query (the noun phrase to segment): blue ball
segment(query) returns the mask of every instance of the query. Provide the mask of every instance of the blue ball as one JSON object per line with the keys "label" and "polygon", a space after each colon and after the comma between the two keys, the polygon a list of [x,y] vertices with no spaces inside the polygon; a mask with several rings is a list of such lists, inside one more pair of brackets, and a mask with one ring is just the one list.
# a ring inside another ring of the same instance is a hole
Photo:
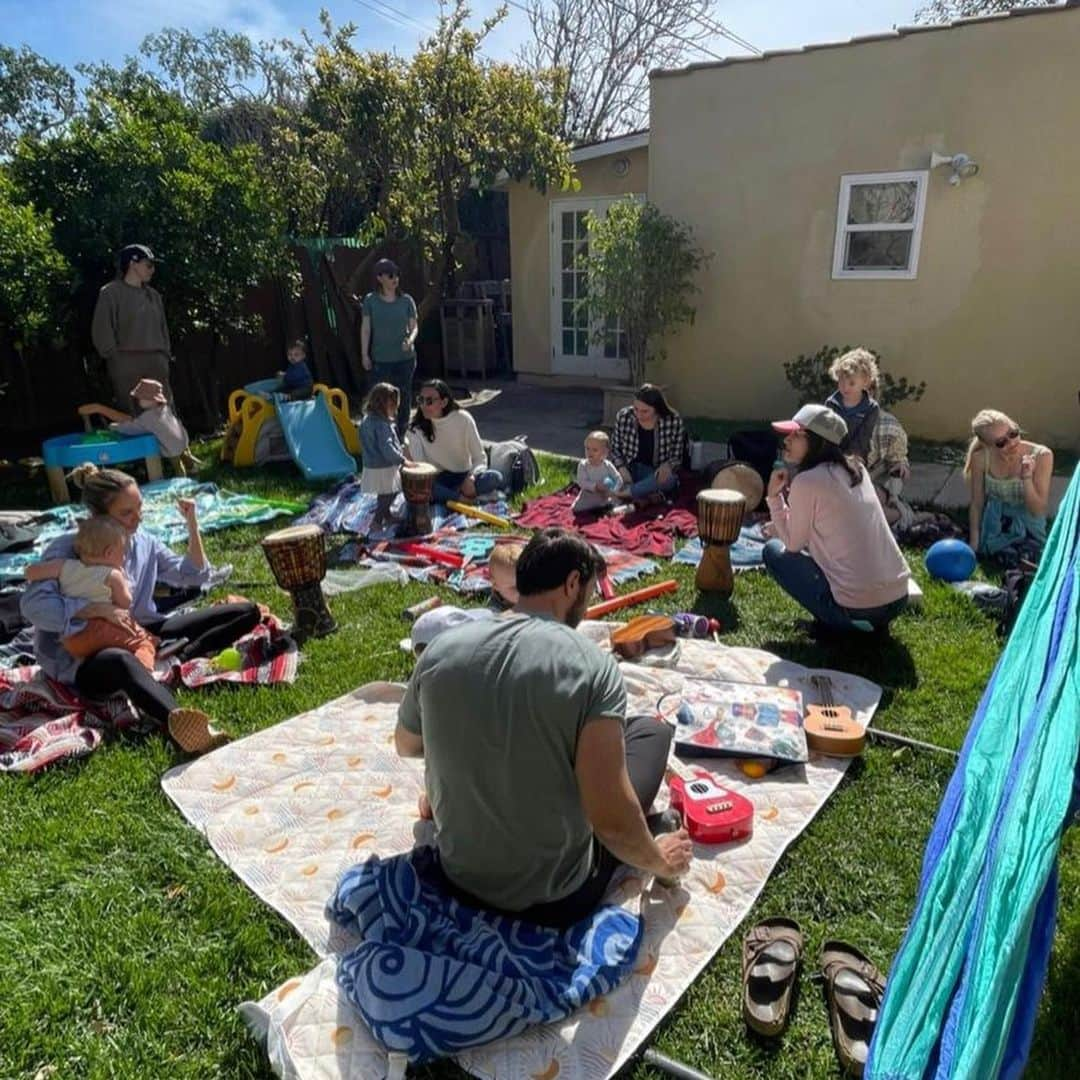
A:
{"label": "blue ball", "polygon": [[945,539],[935,542],[928,550],[925,557],[925,565],[929,573],[935,578],[949,582],[963,581],[969,578],[976,566],[976,554],[968,544],[958,539]]}

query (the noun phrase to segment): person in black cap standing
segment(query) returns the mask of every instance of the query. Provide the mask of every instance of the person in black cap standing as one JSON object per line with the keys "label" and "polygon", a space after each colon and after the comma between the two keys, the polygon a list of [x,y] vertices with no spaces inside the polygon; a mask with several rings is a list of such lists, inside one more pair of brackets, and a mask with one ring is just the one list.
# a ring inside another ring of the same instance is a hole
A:
{"label": "person in black cap standing", "polygon": [[123,247],[119,254],[119,277],[103,287],[100,291],[93,318],[91,331],[94,347],[105,361],[118,408],[127,412],[133,406],[131,392],[142,379],[152,379],[160,382],[171,407],[173,398],[169,377],[172,350],[162,298],[149,284],[158,260],[149,248],[139,243]]}
{"label": "person in black cap standing", "polygon": [[391,259],[380,259],[374,266],[376,289],[365,296],[362,303],[361,344],[361,359],[365,371],[374,371],[374,383],[387,382],[399,389],[397,421],[399,436],[403,436],[412,398],[412,386],[416,365],[415,342],[418,326],[416,305],[411,296],[399,292],[399,269]]}

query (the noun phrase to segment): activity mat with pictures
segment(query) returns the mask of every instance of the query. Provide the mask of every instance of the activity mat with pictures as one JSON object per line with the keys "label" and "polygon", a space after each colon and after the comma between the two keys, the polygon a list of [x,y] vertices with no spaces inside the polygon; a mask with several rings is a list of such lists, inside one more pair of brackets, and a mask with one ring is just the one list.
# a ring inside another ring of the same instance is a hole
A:
{"label": "activity mat with pictures", "polygon": [[[377,682],[166,773],[162,788],[219,855],[256,894],[293,924],[323,959],[316,967],[241,1008],[253,1030],[264,1038],[269,1059],[279,1075],[293,1078],[384,1077],[388,1060],[336,986],[334,956],[356,944],[328,922],[323,909],[342,872],[375,852],[388,856],[430,839],[430,824],[419,821],[416,802],[423,783],[422,762],[398,759],[392,743],[401,686]],[[655,887],[633,872],[614,881],[609,900],[644,912],[645,935],[632,979],[566,1020],[461,1054],[457,1062],[475,1076],[508,1080],[558,1076],[564,1080],[601,1080],[619,1069],[679,999],[747,913],[786,847],[801,833],[836,788],[848,766],[845,760],[812,755],[810,761],[750,782],[727,759],[707,762],[725,785],[746,795],[757,808],[753,838],[741,844],[696,848],[691,871],[677,889]],[[653,712],[663,694],[679,693],[687,676],[796,688],[811,697],[810,670],[765,652],[689,640],[669,655],[668,667],[622,664],[632,712]],[[880,698],[880,687],[861,678],[831,671],[836,701],[850,706],[861,724],[869,724]],[[611,624],[584,624],[581,630],[606,648]]]}

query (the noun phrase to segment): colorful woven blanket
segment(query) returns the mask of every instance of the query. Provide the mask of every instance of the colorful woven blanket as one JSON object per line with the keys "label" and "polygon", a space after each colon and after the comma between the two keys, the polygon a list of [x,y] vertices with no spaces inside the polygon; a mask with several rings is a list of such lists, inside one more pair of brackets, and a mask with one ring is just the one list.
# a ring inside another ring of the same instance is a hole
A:
{"label": "colorful woven blanket", "polygon": [[[507,539],[506,534],[463,533],[452,531],[423,539],[422,546],[450,555],[459,556],[468,562],[459,570],[422,555],[410,557],[409,563],[399,563],[411,579],[427,583],[446,585],[457,593],[479,595],[490,591],[491,587],[487,566],[497,539]],[[658,571],[657,564],[650,559],[598,544],[598,549],[607,562],[609,580],[617,586]],[[344,547],[337,558],[344,563],[356,561],[365,566],[376,566],[394,554],[392,547],[370,551],[358,543]],[[528,536],[514,537],[526,544]]]}
{"label": "colorful woven blanket", "polygon": [[375,1039],[389,1050],[404,1053],[414,1064],[445,1057],[563,1018],[587,1003],[611,991],[630,975],[643,935],[642,919],[618,907],[606,905],[572,928],[561,932],[474,910],[440,893],[424,878],[421,863],[432,849],[425,848],[387,858],[375,856],[345,872],[327,907],[327,918],[363,940],[339,959],[337,980],[348,1001],[358,1010]]}
{"label": "colorful woven blanket", "polygon": [[[98,748],[106,732],[127,730],[152,731],[157,725],[140,718],[124,695],[115,695],[103,702],[90,702],[73,688],[50,679],[36,666],[29,665],[0,670],[0,772],[35,772],[58,761],[85,756]],[[299,657],[295,642],[285,635],[278,620],[267,613],[262,623],[235,645],[244,662],[239,671],[218,670],[208,659],[198,658],[182,663],[161,662],[155,676],[167,684],[196,688],[218,682],[263,685],[295,681]]]}

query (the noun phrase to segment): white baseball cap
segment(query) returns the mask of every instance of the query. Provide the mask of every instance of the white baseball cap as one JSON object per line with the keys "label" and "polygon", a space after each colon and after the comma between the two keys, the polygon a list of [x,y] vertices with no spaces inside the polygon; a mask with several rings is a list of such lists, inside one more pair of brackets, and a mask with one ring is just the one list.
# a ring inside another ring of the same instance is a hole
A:
{"label": "white baseball cap", "polygon": [[791,420],[772,422],[772,428],[780,434],[788,434],[799,431],[809,431],[818,435],[826,441],[835,445],[841,445],[848,434],[848,427],[842,416],[828,406],[815,404],[807,404],[800,408]]}
{"label": "white baseball cap", "polygon": [[411,637],[413,649],[424,648],[440,634],[458,625],[479,620],[493,618],[495,613],[485,608],[465,609],[453,606],[441,606],[419,616],[412,626]]}

